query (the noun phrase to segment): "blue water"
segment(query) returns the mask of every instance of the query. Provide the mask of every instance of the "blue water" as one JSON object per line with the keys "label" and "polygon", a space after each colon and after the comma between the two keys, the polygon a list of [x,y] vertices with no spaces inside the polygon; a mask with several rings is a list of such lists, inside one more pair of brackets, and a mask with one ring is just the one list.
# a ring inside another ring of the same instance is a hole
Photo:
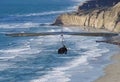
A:
{"label": "blue water", "polygon": [[[100,76],[103,75],[103,70],[102,72],[103,67],[109,63],[110,63],[109,57],[110,57],[111,50],[115,49],[116,46],[111,45],[109,44],[101,43],[97,43],[94,41],[104,39],[101,37],[88,37],[78,36],[64,35],[64,42],[68,49],[68,54],[64,55],[58,55],[56,50],[62,46],[61,41],[61,37],[60,35],[52,36],[47,36],[25,37],[12,37],[6,36],[3,34],[8,33],[16,33],[21,32],[19,33],[30,32],[38,33],[41,32],[52,32],[61,31],[62,27],[58,26],[49,26],[50,23],[54,22],[55,18],[61,14],[67,12],[71,12],[75,10],[77,4],[81,2],[84,0],[63,0],[65,1],[59,0],[2,0],[0,3],[0,82],[91,82]],[[72,32],[78,31],[76,32],[82,31],[78,28],[74,29],[74,28],[64,27],[63,28],[64,31]],[[40,25],[45,23],[45,26]]]}

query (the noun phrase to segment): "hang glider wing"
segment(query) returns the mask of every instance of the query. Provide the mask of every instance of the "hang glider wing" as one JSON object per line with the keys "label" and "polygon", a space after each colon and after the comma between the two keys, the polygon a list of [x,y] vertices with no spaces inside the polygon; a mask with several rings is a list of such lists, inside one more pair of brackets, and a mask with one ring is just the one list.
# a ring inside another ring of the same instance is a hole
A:
{"label": "hang glider wing", "polygon": [[119,34],[115,33],[110,33],[100,32],[94,33],[96,32],[43,32],[39,33],[18,33],[4,34],[7,36],[15,37],[28,36],[42,36],[55,35],[70,35],[83,36],[101,36],[105,37],[112,36],[116,36]]}

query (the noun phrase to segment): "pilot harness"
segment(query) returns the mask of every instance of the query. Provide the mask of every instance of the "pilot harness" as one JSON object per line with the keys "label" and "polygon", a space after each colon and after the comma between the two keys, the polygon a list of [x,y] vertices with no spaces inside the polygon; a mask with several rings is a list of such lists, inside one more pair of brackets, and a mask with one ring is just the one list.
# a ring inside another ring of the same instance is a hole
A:
{"label": "pilot harness", "polygon": [[64,45],[64,41],[63,30],[63,26],[61,29],[61,34],[62,32],[60,39],[61,37],[61,41],[63,47]]}
{"label": "pilot harness", "polygon": [[64,43],[64,39],[63,32],[63,28],[61,29],[61,33],[60,40],[61,38],[62,47],[58,49],[58,54],[67,54],[67,49]]}

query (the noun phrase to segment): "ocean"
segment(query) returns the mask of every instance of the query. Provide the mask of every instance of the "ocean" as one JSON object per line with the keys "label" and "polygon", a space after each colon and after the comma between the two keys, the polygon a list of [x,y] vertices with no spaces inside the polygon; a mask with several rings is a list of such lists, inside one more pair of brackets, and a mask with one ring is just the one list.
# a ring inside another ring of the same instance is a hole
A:
{"label": "ocean", "polygon": [[82,29],[71,27],[51,26],[49,24],[53,23],[58,16],[63,13],[70,12],[72,12],[76,10],[78,5],[84,1],[85,0],[63,0],[65,1],[59,0],[4,0],[0,2],[0,82],[91,82],[104,74],[103,72],[103,68],[110,63],[111,63],[110,58],[111,55],[117,51],[117,47],[116,46],[104,43],[97,43],[94,41],[105,39],[102,37],[95,37],[64,35],[64,43],[67,47],[68,49],[68,53],[66,54],[61,55],[57,54],[57,49],[58,49],[62,46],[61,37],[60,35],[41,36],[27,37],[15,37],[5,36],[5,34],[12,33],[29,33],[50,32],[60,32],[63,27],[63,31],[72,32],[80,32],[81,30]]}

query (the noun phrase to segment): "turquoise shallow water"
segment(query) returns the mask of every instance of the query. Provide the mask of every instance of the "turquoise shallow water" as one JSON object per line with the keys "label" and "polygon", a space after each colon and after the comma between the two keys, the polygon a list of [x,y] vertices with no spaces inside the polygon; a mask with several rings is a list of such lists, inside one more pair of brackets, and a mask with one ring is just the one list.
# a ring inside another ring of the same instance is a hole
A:
{"label": "turquoise shallow water", "polygon": [[[8,33],[14,33],[18,32],[22,33],[27,32],[33,32],[37,33],[42,32],[52,32],[61,31],[61,27],[59,26],[49,26],[49,24],[53,22],[57,16],[58,16],[63,13],[68,12],[74,11],[76,9],[75,6],[82,0],[63,0],[65,1],[57,0],[16,0],[18,1],[14,0],[8,1],[10,0],[5,0],[0,2],[0,82],[81,82],[79,81],[86,82],[90,82],[97,78],[98,77],[103,74],[102,72],[102,68],[109,63],[109,55],[107,54],[111,53],[111,50],[116,47],[108,44],[102,43],[97,43],[94,41],[104,39],[101,37],[92,37],[74,36],[66,35],[64,36],[65,40],[64,42],[66,45],[68,49],[68,54],[66,55],[58,55],[56,50],[62,46],[61,41],[60,35],[53,36],[21,37],[12,37],[6,36],[3,34]],[[78,31],[82,31],[78,28],[74,29],[72,28],[64,27],[63,31],[73,32]],[[47,24],[44,26],[40,25],[42,24]],[[92,77],[90,76],[93,75]]]}

